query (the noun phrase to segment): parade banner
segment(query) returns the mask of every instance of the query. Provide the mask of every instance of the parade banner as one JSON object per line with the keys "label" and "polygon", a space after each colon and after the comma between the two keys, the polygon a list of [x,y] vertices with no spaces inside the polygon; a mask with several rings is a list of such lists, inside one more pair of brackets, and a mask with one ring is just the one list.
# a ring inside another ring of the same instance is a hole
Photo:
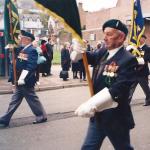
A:
{"label": "parade banner", "polygon": [[[82,37],[81,26],[80,22],[80,18],[77,5],[76,0],[35,0],[36,3],[38,7],[42,9],[45,12],[51,16],[58,19],[64,26],[65,30],[71,33],[72,33],[73,38],[77,39],[80,44],[81,42],[81,45],[84,45]],[[87,60],[86,53],[83,53],[83,60],[86,72],[91,95],[93,95],[93,87],[88,68],[88,64]]]}
{"label": "parade banner", "polygon": [[5,0],[4,13],[4,29],[6,42],[8,45],[12,45],[17,46],[18,44],[18,36],[20,33],[20,29],[19,18],[18,11],[15,5],[13,0]]}
{"label": "parade banner", "polygon": [[15,5],[14,0],[5,0],[4,13],[4,29],[6,44],[7,44],[6,48],[10,48],[9,49],[11,52],[12,56],[13,72],[14,82],[15,86],[17,82],[16,67],[16,62],[15,58],[14,47],[17,47],[19,42],[19,41],[18,37],[20,33],[20,29],[19,18],[18,11]]}
{"label": "parade banner", "polygon": [[131,23],[131,31],[130,35],[129,44],[134,46],[138,48],[139,46],[139,41],[144,32],[145,28],[144,23],[144,19],[142,13],[141,7],[140,0],[132,0],[133,4],[133,9]]}
{"label": "parade banner", "polygon": [[0,76],[4,76],[5,74],[5,68],[6,70],[5,63],[5,48],[4,50],[5,44],[4,35],[3,30],[0,30]]}

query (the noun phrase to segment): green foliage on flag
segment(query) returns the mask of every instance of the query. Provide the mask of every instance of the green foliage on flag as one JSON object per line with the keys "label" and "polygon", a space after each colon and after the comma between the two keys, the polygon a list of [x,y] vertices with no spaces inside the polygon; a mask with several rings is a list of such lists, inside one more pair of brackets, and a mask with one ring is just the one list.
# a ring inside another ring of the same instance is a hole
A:
{"label": "green foliage on flag", "polygon": [[11,0],[5,0],[4,13],[4,29],[6,41],[7,44],[12,44],[16,46],[17,46],[19,41],[18,40],[18,36],[20,33],[20,27],[19,18],[18,11],[13,1]]}

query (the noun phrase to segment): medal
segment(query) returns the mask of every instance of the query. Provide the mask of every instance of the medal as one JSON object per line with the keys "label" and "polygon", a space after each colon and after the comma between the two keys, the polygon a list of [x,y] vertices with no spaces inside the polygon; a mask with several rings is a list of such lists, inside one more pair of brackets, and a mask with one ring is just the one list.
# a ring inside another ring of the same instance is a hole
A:
{"label": "medal", "polygon": [[110,72],[107,72],[107,76],[110,77]]}
{"label": "medal", "polygon": [[106,76],[107,74],[106,70],[105,72],[104,70],[103,75]]}
{"label": "medal", "polygon": [[107,76],[105,77],[110,79],[109,80],[112,78],[117,77],[117,73],[116,73],[119,67],[116,63],[116,62],[113,61],[111,64],[105,66],[104,69],[103,76]]}
{"label": "medal", "polygon": [[114,72],[110,72],[109,75],[110,77],[114,77],[115,75],[115,73]]}
{"label": "medal", "polygon": [[19,53],[18,57],[21,61],[24,60],[28,60],[28,55],[24,53]]}

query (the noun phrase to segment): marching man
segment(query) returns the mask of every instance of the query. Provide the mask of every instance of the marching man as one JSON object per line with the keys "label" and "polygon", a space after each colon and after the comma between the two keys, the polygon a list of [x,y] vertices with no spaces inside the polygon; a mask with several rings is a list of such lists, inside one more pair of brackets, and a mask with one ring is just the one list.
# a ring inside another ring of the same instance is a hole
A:
{"label": "marching man", "polygon": [[35,121],[33,122],[34,124],[46,122],[47,120],[46,112],[45,111],[37,95],[36,95],[34,87],[36,82],[36,78],[35,74],[36,72],[38,55],[36,50],[33,46],[32,43],[35,39],[34,35],[30,33],[23,30],[21,32],[20,41],[21,47],[16,50],[16,70],[18,79],[16,89],[12,97],[7,110],[5,114],[4,115],[0,117],[0,128],[6,127],[9,126],[10,121],[12,116],[17,109],[20,105],[23,99],[24,98],[25,98],[32,111],[35,116]]}
{"label": "marching man", "polygon": [[[123,44],[125,40],[128,33],[127,27],[119,20],[112,19],[105,22],[102,27],[104,35],[104,39],[106,48],[96,52],[86,52],[88,63],[94,66],[92,80],[93,81],[94,93],[95,95],[76,109],[75,114],[82,117],[89,117],[90,119],[87,135],[81,149],[84,150],[99,150],[105,137],[108,137],[110,141],[116,150],[133,150],[133,149],[130,143],[130,131],[134,126],[134,122],[130,106],[131,97],[130,96],[130,87],[134,84],[135,80],[135,74],[136,70],[137,62],[136,58],[126,51]],[[71,59],[74,61],[81,58],[82,50],[79,49],[71,54]]]}

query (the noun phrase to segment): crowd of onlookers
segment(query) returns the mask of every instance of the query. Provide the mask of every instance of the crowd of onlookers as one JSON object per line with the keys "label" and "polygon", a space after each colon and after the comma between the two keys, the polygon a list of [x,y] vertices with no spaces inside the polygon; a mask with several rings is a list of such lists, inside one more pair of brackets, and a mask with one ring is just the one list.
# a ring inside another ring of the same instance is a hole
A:
{"label": "crowd of onlookers", "polygon": [[[54,39],[51,38],[51,37],[47,39],[48,38],[39,38],[37,36],[33,42],[33,46],[36,48],[38,55],[38,59],[37,63],[38,65],[37,69],[36,74],[37,85],[40,85],[39,79],[41,73],[42,77],[47,77],[52,75],[51,69],[52,65],[53,56],[54,46]],[[80,79],[80,81],[86,81],[86,72],[84,66],[83,61],[81,58],[80,60],[76,62],[72,62],[70,58],[70,55],[73,50],[73,44],[71,44],[68,42],[64,42],[64,43],[60,49],[61,56],[60,60],[61,64],[61,68],[59,77],[66,81],[70,78],[76,79]],[[101,41],[98,42],[96,48],[92,48],[87,40],[85,40],[86,48],[87,51],[98,51],[102,46],[103,48],[103,42]],[[68,72],[69,70],[72,71],[72,77],[69,77],[69,73]],[[10,65],[10,69],[11,67],[13,65]],[[10,59],[11,61],[11,58]]]}
{"label": "crowd of onlookers", "polygon": [[39,82],[40,73],[42,73],[42,77],[46,77],[52,75],[51,70],[52,63],[53,57],[53,48],[54,44],[52,40],[50,39],[52,38],[48,38],[48,40],[44,39],[41,39],[41,40],[37,38],[37,40],[36,38],[34,42],[33,40],[33,45],[36,49],[38,54],[38,62],[37,60],[38,65],[36,73],[37,83],[37,84],[41,84]]}
{"label": "crowd of onlookers", "polygon": [[[69,75],[68,70],[72,71],[72,78],[75,79],[80,79],[80,81],[86,81],[86,73],[85,68],[83,62],[83,61],[81,58],[80,60],[76,62],[72,62],[70,58],[70,55],[73,50],[73,44],[71,44],[68,42],[64,42],[61,49],[60,50],[61,56],[60,61],[61,59],[61,66],[60,75],[59,77],[66,81],[70,78]],[[49,38],[48,40],[42,39],[43,40],[36,39],[33,43],[35,46],[39,55],[39,59],[37,71],[37,84],[41,84],[39,82],[39,74],[42,73],[42,77],[46,77],[52,75],[51,69],[53,57],[54,42]],[[86,48],[87,51],[97,51],[104,46],[104,43],[102,41],[98,41],[97,46],[94,48],[92,48],[87,40],[85,40]]]}
{"label": "crowd of onlookers", "polygon": [[[86,81],[86,73],[83,61],[83,59],[80,59],[80,60],[76,62],[72,62],[70,58],[70,55],[73,50],[73,44],[72,46],[69,42],[65,42],[62,49],[61,50],[61,65],[62,69],[61,74],[61,79],[62,77],[64,81],[67,81],[68,73],[68,72],[71,68],[72,74],[72,78],[75,79],[80,79],[80,81]],[[98,41],[96,48],[92,48],[87,40],[84,41],[86,46],[86,51],[97,51],[104,46],[104,43],[102,41]],[[64,79],[63,77],[64,75]]]}

